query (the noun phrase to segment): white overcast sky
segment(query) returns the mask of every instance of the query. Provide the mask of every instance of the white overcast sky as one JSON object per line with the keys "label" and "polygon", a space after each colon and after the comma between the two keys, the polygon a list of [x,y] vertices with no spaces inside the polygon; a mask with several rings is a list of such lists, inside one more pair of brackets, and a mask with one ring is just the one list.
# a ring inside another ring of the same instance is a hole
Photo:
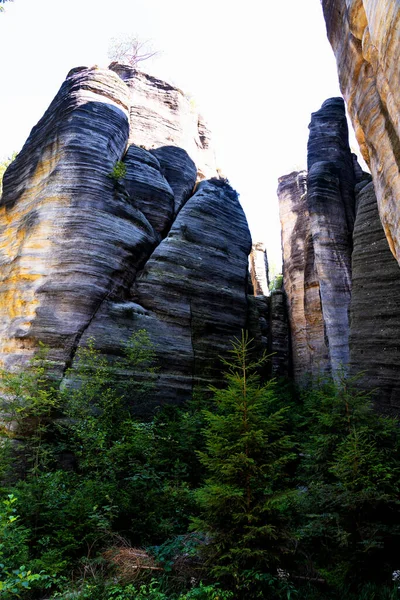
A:
{"label": "white overcast sky", "polygon": [[32,128],[44,112],[71,68],[80,65],[108,65],[107,52],[110,38],[125,33],[135,34],[141,39],[151,39],[154,48],[163,52],[144,67],[148,72],[172,82],[193,96],[213,131],[219,165],[238,192],[247,215],[254,241],[266,241],[271,262],[279,263],[280,233],[276,193],[278,176],[306,166],[306,145],[311,112],[317,110],[326,98],[339,95],[334,57],[327,39],[319,0],[69,0],[14,0],[0,16],[0,159],[20,149]]}

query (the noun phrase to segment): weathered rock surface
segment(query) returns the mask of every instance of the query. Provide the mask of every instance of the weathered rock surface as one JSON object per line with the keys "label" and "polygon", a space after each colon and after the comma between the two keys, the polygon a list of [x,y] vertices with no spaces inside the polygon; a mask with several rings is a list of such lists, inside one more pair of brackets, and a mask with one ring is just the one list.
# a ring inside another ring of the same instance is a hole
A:
{"label": "weathered rock surface", "polygon": [[292,173],[279,179],[278,192],[282,230],[282,241],[284,265],[284,287],[287,292],[295,379],[299,382],[304,376],[328,372],[335,376],[349,363],[349,325],[348,316],[351,293],[351,257],[355,207],[354,187],[355,183],[353,160],[348,143],[348,133],[343,100],[338,97],[325,102],[319,111],[312,115],[308,148],[308,172]]}
{"label": "weathered rock surface", "polygon": [[41,339],[51,346],[60,365],[65,365],[87,324],[101,302],[122,279],[134,246],[140,255],[145,247],[155,243],[154,232],[142,214],[133,207],[128,199],[115,194],[112,181],[107,177],[116,161],[122,158],[128,137],[129,96],[126,87],[117,75],[107,70],[91,70],[81,68],[71,72],[47,112],[34,129],[21,152],[5,173],[0,211],[0,354],[6,365],[13,364],[18,356],[24,357],[36,347],[36,340]]}
{"label": "weathered rock surface", "polygon": [[[76,350],[92,336],[103,353],[116,356],[132,333],[145,327],[156,347],[160,368],[154,402],[188,400],[195,384],[204,387],[219,377],[219,357],[246,325],[248,256],[252,246],[247,223],[236,194],[225,181],[216,178],[196,184],[199,175],[192,157],[199,157],[203,174],[213,171],[207,162],[212,153],[206,128],[180,90],[131,69],[114,65],[114,70],[81,68],[71,71],[56,98],[5,175],[0,210],[0,356],[7,367],[28,359],[43,340],[60,376],[73,364]],[[125,162],[126,175],[121,182],[109,176],[118,160]]]}
{"label": "weathered rock surface", "polygon": [[308,147],[308,181],[307,202],[313,248],[315,271],[318,279],[326,342],[329,352],[331,370],[334,376],[343,368],[347,367],[349,360],[349,345],[348,341],[349,325],[348,317],[351,294],[351,268],[352,232],[354,227],[355,207],[353,158],[349,148],[347,124],[344,103],[341,98],[333,98],[325,101],[320,110],[312,114]]}
{"label": "weathered rock surface", "polygon": [[352,283],[350,346],[350,367],[353,375],[361,374],[360,384],[367,390],[376,390],[375,396],[380,409],[384,411],[399,414],[400,410],[400,269],[389,248],[379,217],[376,197],[372,183],[363,182],[357,191],[357,213],[354,231],[354,249],[352,257],[353,278]]}
{"label": "weathered rock surface", "polygon": [[175,146],[184,150],[196,165],[199,179],[210,178],[217,175],[215,156],[210,138],[210,133],[194,102],[179,89],[148,74],[139,71],[130,66],[113,63],[109,67],[116,72],[126,84],[130,91],[130,120],[131,124],[129,142],[147,149],[156,149],[168,146]]}
{"label": "weathered rock surface", "polygon": [[310,219],[307,203],[307,175],[305,171],[291,173],[279,179],[278,194],[281,226],[282,231],[283,267],[284,287],[287,297],[288,311],[291,334],[292,357],[294,377],[298,383],[310,374],[330,371],[329,353],[325,337],[321,303],[319,280],[316,271],[314,249],[312,240]]}
{"label": "weathered rock surface", "polygon": [[263,353],[269,357],[266,361],[262,370],[262,375],[267,379],[271,377],[290,377],[292,373],[291,365],[289,325],[286,302],[286,296],[283,290],[277,290],[272,292],[270,296],[254,295],[248,295],[248,317],[246,327],[252,341],[252,351],[254,359],[258,360]]}
{"label": "weathered rock surface", "polygon": [[249,259],[250,267],[250,273],[254,294],[256,296],[262,295],[267,296],[269,293],[269,273],[268,260],[265,245],[259,241],[257,244],[253,244]]}
{"label": "weathered rock surface", "polygon": [[272,376],[278,376],[289,377],[291,374],[291,369],[290,348],[289,341],[290,337],[287,310],[286,296],[283,290],[275,290],[271,295],[270,299],[269,340],[268,352],[270,356]]}
{"label": "weathered rock surface", "polygon": [[371,170],[378,203],[379,213],[390,248],[399,263],[400,261],[400,166],[400,74],[398,66],[400,59],[400,42],[398,33],[400,24],[400,3],[396,0],[322,0],[328,36],[336,57],[340,84],[363,156]]}
{"label": "weathered rock surface", "polygon": [[154,400],[172,402],[188,398],[193,386],[203,389],[218,378],[221,366],[218,356],[223,355],[233,338],[238,336],[246,323],[247,304],[245,290],[247,275],[247,258],[251,245],[247,224],[235,192],[226,184],[216,179],[199,184],[196,192],[183,207],[166,237],[149,258],[133,285],[126,301],[106,301],[88,328],[83,343],[89,337],[97,338],[103,353],[114,354],[136,329],[146,328],[156,345],[160,368],[159,380]]}
{"label": "weathered rock surface", "polygon": [[330,98],[312,117],[308,150],[308,172],[292,173],[280,179],[278,191],[282,226],[282,241],[284,256],[284,286],[287,294],[295,378],[300,384],[305,376],[325,373],[337,376],[343,368],[353,376],[361,374],[357,385],[369,391],[373,390],[377,407],[382,411],[400,414],[400,269],[390,250],[379,216],[376,197],[370,175],[362,171],[355,156],[350,153],[343,100]]}

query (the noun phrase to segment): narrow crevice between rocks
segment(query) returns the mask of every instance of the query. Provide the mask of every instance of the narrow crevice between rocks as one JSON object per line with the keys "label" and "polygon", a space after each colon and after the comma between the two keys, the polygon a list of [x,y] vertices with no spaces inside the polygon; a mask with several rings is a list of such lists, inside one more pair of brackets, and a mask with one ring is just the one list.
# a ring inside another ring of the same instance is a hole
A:
{"label": "narrow crevice between rocks", "polygon": [[61,381],[63,381],[67,372],[72,366],[75,357],[81,340],[83,336],[95,318],[102,306],[105,301],[110,297],[114,290],[114,283],[112,280],[110,287],[99,301],[91,316],[87,322],[78,332],[75,338],[73,345],[71,349],[69,358],[66,360],[64,368],[62,374]]}

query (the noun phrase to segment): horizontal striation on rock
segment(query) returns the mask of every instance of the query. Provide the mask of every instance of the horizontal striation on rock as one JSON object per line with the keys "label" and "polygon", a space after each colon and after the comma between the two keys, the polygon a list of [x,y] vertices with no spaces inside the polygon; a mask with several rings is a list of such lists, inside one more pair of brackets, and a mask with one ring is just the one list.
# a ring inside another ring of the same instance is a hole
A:
{"label": "horizontal striation on rock", "polygon": [[270,310],[269,329],[270,333],[269,338],[269,349],[272,375],[275,377],[279,376],[284,377],[291,375],[291,366],[289,340],[289,324],[288,320],[286,298],[283,290],[274,290],[270,297]]}
{"label": "horizontal striation on rock", "polygon": [[358,207],[354,233],[354,249],[352,258],[353,282],[350,317],[351,321],[350,340],[350,367],[353,375],[360,375],[360,384],[369,391],[374,390],[379,408],[384,411],[399,414],[400,408],[400,342],[399,338],[400,318],[400,269],[388,246],[379,216],[373,184],[364,182],[360,187],[357,196]]}
{"label": "horizontal striation on rock", "polygon": [[99,303],[122,278],[130,258],[130,248],[134,238],[140,247],[154,241],[152,228],[126,199],[116,196],[111,180],[107,176],[124,152],[129,133],[128,114],[129,100],[126,88],[114,73],[104,70],[79,68],[71,72],[44,116],[34,129],[21,152],[6,172],[0,210],[0,318],[1,354],[6,364],[31,352],[34,339],[42,339],[55,350],[55,356],[63,365],[68,358],[82,329],[86,326]]}
{"label": "horizontal striation on rock", "polygon": [[162,236],[168,232],[174,218],[175,197],[174,193],[162,172],[162,168],[157,158],[147,151],[134,145],[130,145],[127,150],[123,160],[126,168],[126,174],[123,182],[124,188],[128,194],[133,206],[140,210],[158,234]]}
{"label": "horizontal striation on rock", "polygon": [[151,151],[151,152],[158,160],[164,175],[174,193],[174,217],[178,213],[187,200],[192,194],[194,190],[197,178],[197,169],[195,164],[184,149],[173,146],[164,146]]}
{"label": "horizontal striation on rock", "polygon": [[217,175],[217,170],[214,150],[210,138],[210,133],[195,105],[193,100],[176,87],[130,66],[112,63],[109,68],[114,70],[126,84],[130,91],[130,117],[131,125],[129,142],[141,146],[149,150],[167,146],[175,146],[186,151],[197,167],[199,179],[210,178]]}
{"label": "horizontal striation on rock", "polygon": [[[121,353],[132,333],[145,328],[156,347],[160,369],[153,405],[164,401],[177,402],[189,399],[195,386],[206,387],[220,378],[219,354],[225,354],[246,324],[248,260],[251,242],[247,223],[237,195],[225,180],[216,178],[196,184],[199,172],[188,151],[190,144],[211,152],[205,124],[201,125],[202,140],[196,140],[199,117],[191,115],[188,127],[188,99],[175,87],[135,71],[134,89],[119,77],[125,68],[110,70],[79,68],[71,71],[61,89],[4,177],[4,191],[0,206],[0,356],[7,367],[28,360],[41,341],[48,346],[55,372],[61,376],[74,364],[76,350],[93,336],[98,348],[111,358]],[[148,106],[142,106],[140,118],[130,122],[132,97],[138,102],[137,90],[147,94],[156,105],[156,117]],[[151,149],[142,148],[129,126],[137,127],[139,137],[146,134]],[[119,177],[114,167],[122,160],[126,170]],[[164,140],[167,129],[178,132],[173,140]]]}
{"label": "horizontal striation on rock", "polygon": [[[250,288],[248,296],[247,316],[246,329],[252,341],[251,349],[252,351],[252,356],[257,361],[262,354],[269,354],[270,322],[270,297],[259,295],[253,295],[253,290]],[[264,372],[270,376],[271,372],[270,363],[265,365]]]}
{"label": "horizontal striation on rock", "polygon": [[294,377],[299,383],[307,374],[324,372],[330,369],[328,348],[326,344],[318,278],[316,274],[314,251],[310,227],[310,221],[307,203],[307,171],[300,171],[291,173],[279,179],[278,193],[282,238],[284,288],[287,296],[288,312],[291,335],[292,356]]}
{"label": "horizontal striation on rock", "polygon": [[295,172],[279,179],[278,191],[282,236],[284,287],[287,295],[293,359],[294,376],[299,383],[304,376],[330,372],[335,378],[349,364],[349,321],[348,317],[351,294],[351,267],[352,237],[355,215],[355,201],[354,188],[357,178],[364,177],[350,150],[344,102],[341,98],[333,98],[324,102],[320,110],[312,114],[308,146],[308,172]]}
{"label": "horizontal striation on rock", "polygon": [[390,248],[399,263],[400,261],[400,204],[398,200],[400,196],[400,98],[398,91],[400,87],[400,75],[398,67],[400,59],[400,42],[398,34],[400,23],[400,3],[396,0],[322,0],[328,36],[336,57],[340,86],[348,107],[349,112],[363,156],[370,168],[376,193],[379,213]]}
{"label": "horizontal striation on rock", "polygon": [[200,183],[195,193],[180,211],[167,236],[156,248],[133,284],[130,297],[125,303],[108,301],[86,331],[84,340],[92,336],[100,341],[102,351],[111,354],[135,330],[145,328],[155,345],[160,369],[154,401],[175,402],[189,397],[194,386],[204,389],[218,378],[221,367],[219,356],[225,354],[233,338],[239,336],[246,323],[247,301],[246,295],[248,258],[251,242],[246,220],[236,194],[227,183],[217,179]]}
{"label": "horizontal striation on rock", "polygon": [[342,369],[346,369],[349,362],[349,322],[348,317],[351,294],[351,268],[352,236],[355,214],[355,202],[354,189],[355,183],[353,159],[349,146],[347,124],[343,98],[332,98],[324,102],[320,110],[312,114],[308,147],[308,185],[307,198],[316,274],[318,279],[326,342],[329,349],[331,371],[335,377]]}

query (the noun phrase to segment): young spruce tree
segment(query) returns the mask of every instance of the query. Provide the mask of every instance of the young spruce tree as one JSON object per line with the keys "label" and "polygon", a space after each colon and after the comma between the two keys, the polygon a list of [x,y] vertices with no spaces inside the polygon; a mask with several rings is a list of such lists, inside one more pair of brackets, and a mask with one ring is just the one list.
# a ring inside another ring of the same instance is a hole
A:
{"label": "young spruce tree", "polygon": [[300,547],[308,565],[313,564],[315,572],[322,576],[333,589],[348,586],[355,590],[368,583],[391,585],[392,572],[398,569],[400,546],[400,431],[397,419],[380,415],[372,408],[371,395],[356,388],[356,381],[342,377],[340,383],[326,382],[303,393],[305,413],[305,431],[303,435],[303,459],[300,471],[304,493],[299,496],[299,511],[303,516],[303,524],[299,532]]}
{"label": "young spruce tree", "polygon": [[244,592],[248,598],[255,581],[261,582],[270,580],[290,544],[291,536],[288,523],[289,499],[291,494],[288,488],[286,469],[295,457],[292,451],[293,444],[285,430],[287,423],[286,408],[277,408],[273,380],[262,386],[257,371],[267,358],[255,362],[250,359],[251,341],[244,332],[241,339],[234,341],[230,360],[224,360],[227,387],[223,389],[213,388],[215,409],[205,411],[205,427],[206,451],[199,453],[201,462],[206,469],[207,477],[205,483],[196,493],[200,509],[200,517],[194,519],[193,528],[207,534],[209,541],[205,550],[212,575],[235,589],[238,597]]}

